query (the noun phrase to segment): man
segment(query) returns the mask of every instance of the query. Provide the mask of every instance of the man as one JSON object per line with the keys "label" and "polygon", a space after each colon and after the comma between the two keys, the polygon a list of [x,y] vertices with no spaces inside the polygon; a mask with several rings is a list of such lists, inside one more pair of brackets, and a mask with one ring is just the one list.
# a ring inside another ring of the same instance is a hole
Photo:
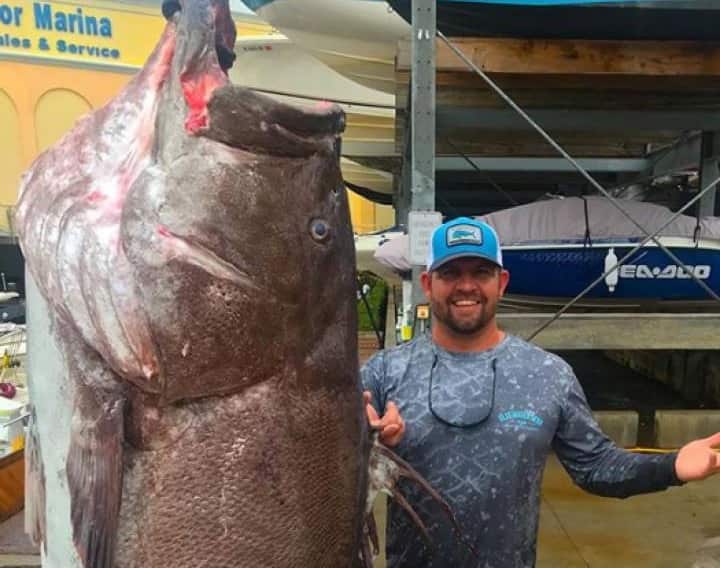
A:
{"label": "man", "polygon": [[458,218],[439,227],[433,233],[427,269],[420,279],[432,310],[432,333],[371,357],[362,372],[371,425],[380,431],[381,440],[405,458],[446,498],[480,557],[476,559],[456,538],[435,503],[406,484],[402,489],[430,530],[433,549],[427,548],[406,513],[390,502],[387,554],[389,568],[450,567],[517,568],[534,566],[535,560],[542,474],[548,454],[553,450],[576,483],[587,491],[600,495],[622,497],[665,489],[670,486],[704,478],[720,470],[720,459],[712,447],[720,443],[720,434],[688,444],[677,454],[647,456],[629,453],[615,446],[599,429],[572,369],[562,359],[497,328],[496,307],[510,279],[503,267],[499,238],[490,225],[468,218]]}

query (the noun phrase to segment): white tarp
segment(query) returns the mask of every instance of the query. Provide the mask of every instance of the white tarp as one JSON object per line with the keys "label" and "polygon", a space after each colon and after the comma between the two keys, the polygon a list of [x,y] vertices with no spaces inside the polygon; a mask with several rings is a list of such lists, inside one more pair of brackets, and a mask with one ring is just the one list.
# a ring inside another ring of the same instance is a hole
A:
{"label": "white tarp", "polygon": [[[586,232],[584,202],[587,202],[590,238],[595,239],[616,238],[620,239],[641,238],[646,235],[605,198],[593,196],[584,199],[576,197],[536,202],[492,213],[482,218],[496,229],[503,245],[508,245],[539,241],[574,239],[584,239]],[[675,214],[665,207],[650,203],[622,199],[619,204],[637,223],[652,233],[659,229]],[[682,215],[661,232],[660,236],[693,238],[697,223],[696,218]],[[701,220],[699,237],[720,240],[720,217]]]}
{"label": "white tarp", "polygon": [[[536,202],[495,212],[480,218],[495,228],[504,247],[541,241],[556,241],[585,238],[587,227],[591,239],[633,239],[642,238],[646,235],[620,212],[604,197],[594,196],[583,199],[576,197]],[[652,234],[666,223],[675,214],[667,208],[650,203],[621,199],[620,204],[629,215]],[[376,260],[398,272],[409,271],[411,267],[408,258],[408,235],[401,235],[388,241],[378,248],[375,253]],[[682,215],[660,232],[659,236],[694,238],[697,221],[694,217]],[[720,240],[720,218],[710,217],[700,221],[699,238]],[[589,222],[586,226],[585,201],[587,205]]]}

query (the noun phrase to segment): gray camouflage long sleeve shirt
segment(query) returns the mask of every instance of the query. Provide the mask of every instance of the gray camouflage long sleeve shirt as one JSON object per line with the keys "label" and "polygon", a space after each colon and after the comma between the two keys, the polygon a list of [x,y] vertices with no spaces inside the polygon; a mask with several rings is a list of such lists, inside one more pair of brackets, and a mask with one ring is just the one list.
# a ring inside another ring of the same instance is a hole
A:
{"label": "gray camouflage long sleeve shirt", "polygon": [[373,403],[382,414],[388,401],[396,402],[408,428],[396,451],[419,471],[450,504],[468,538],[481,555],[475,558],[454,536],[450,526],[437,505],[408,482],[400,488],[429,528],[433,546],[431,551],[406,513],[390,501],[387,536],[388,568],[452,567],[523,568],[535,565],[541,482],[548,453],[553,450],[576,483],[587,491],[605,496],[620,497],[661,490],[679,483],[674,471],[675,454],[656,456],[632,454],[617,447],[599,429],[571,367],[560,358],[518,338],[509,335],[493,350],[471,353],[450,353],[435,345],[427,335],[377,354],[367,362],[362,372],[364,387],[373,394]]}

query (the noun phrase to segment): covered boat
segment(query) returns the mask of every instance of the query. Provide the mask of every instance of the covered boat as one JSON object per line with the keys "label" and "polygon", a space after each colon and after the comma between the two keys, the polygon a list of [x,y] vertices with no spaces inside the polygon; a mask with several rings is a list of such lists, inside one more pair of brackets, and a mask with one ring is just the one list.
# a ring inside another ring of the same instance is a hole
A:
{"label": "covered boat", "polygon": [[[315,57],[337,72],[367,88],[376,89],[395,96],[395,75],[394,60],[398,41],[409,37],[410,29],[406,22],[383,1],[373,0],[241,0],[247,7],[290,39],[299,47]],[[345,100],[357,100],[357,95],[350,94]]]}
{"label": "covered boat", "polygon": [[[511,274],[508,291],[510,303],[521,301],[551,306],[559,305],[576,296],[601,275],[615,266],[621,258],[644,240],[645,234],[603,197],[574,197],[533,203],[495,212],[481,218],[496,228],[503,245],[504,264]],[[720,294],[720,218],[700,219],[682,215],[661,231],[659,240],[687,267],[687,271],[652,241],[634,253],[630,258],[587,293],[590,304],[621,305],[625,308],[662,304],[682,306],[693,303],[717,302],[691,277],[690,272],[716,292]],[[661,229],[674,214],[668,209],[651,203],[622,200],[622,208],[643,227],[651,232]],[[407,256],[407,235],[402,235],[379,247],[375,254],[377,261],[392,267],[397,273],[405,273],[410,267]]]}
{"label": "covered boat", "polygon": [[[437,0],[437,27],[448,36],[502,37],[560,39],[651,40],[701,40],[708,41],[720,39],[720,28],[716,21],[720,11],[720,3],[716,0]],[[389,0],[389,4],[406,20],[410,23],[412,0]]]}

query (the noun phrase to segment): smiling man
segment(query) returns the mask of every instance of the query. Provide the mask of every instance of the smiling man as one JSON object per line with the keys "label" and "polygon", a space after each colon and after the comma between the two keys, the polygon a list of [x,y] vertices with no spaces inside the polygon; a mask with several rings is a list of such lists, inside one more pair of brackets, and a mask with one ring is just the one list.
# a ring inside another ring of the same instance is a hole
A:
{"label": "smiling man", "polygon": [[420,281],[432,308],[432,333],[373,356],[362,370],[371,425],[380,431],[380,439],[407,460],[446,498],[479,556],[474,556],[456,538],[437,505],[408,486],[402,490],[429,528],[433,549],[427,548],[407,514],[391,501],[387,535],[387,562],[389,568],[453,567],[524,568],[535,565],[541,482],[547,456],[553,450],[577,484],[591,493],[619,498],[659,490],[691,480],[702,479],[720,470],[720,460],[712,447],[720,443],[720,434],[688,444],[677,454],[647,456],[629,453],[615,446],[599,429],[571,367],[560,358],[497,328],[496,311],[511,276],[503,267],[499,237],[489,225],[473,219],[459,218],[438,227],[433,234],[427,268]]}

